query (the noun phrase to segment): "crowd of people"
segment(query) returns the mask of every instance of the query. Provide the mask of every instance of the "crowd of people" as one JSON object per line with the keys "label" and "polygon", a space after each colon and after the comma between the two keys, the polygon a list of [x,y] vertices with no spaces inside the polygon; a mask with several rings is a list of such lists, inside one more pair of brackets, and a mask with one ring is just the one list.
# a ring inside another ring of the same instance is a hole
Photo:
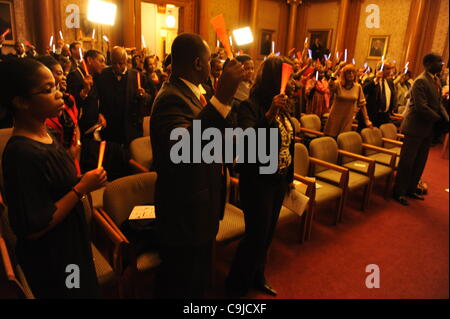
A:
{"label": "crowd of people", "polygon": [[[156,55],[116,46],[104,53],[93,49],[84,51],[81,42],[63,43],[39,56],[31,44],[16,43],[14,54],[0,55],[0,127],[15,129],[3,152],[4,199],[8,207],[11,225],[18,239],[16,253],[37,297],[50,298],[100,296],[89,246],[89,236],[80,199],[86,194],[102,187],[109,181],[132,174],[128,164],[130,142],[143,135],[143,118],[150,115],[150,135],[154,159],[152,168],[158,175],[155,194],[158,246],[161,259],[156,284],[156,296],[162,298],[203,298],[208,290],[214,241],[223,212],[225,200],[224,165],[219,163],[175,164],[170,159],[171,148],[175,142],[170,138],[172,130],[180,127],[192,130],[194,119],[202,120],[202,129],[235,127],[265,129],[276,128],[278,133],[278,166],[275,174],[263,175],[257,169],[258,163],[245,163],[233,166],[232,174],[239,177],[239,196],[246,223],[245,235],[239,244],[226,281],[226,294],[231,297],[245,297],[251,289],[258,289],[270,295],[278,294],[265,280],[265,264],[284,197],[292,189],[295,135],[293,118],[299,119],[303,114],[316,114],[322,121],[322,131],[333,138],[357,125],[357,131],[391,122],[391,115],[397,113],[405,115],[405,147],[402,151],[394,197],[402,204],[407,204],[406,195],[416,195],[415,188],[425,165],[429,144],[439,142],[448,127],[448,68],[443,69],[442,58],[434,54],[427,55],[422,63],[427,71],[414,82],[410,71],[387,60],[379,61],[373,71],[367,64],[359,68],[338,55],[316,53],[325,52],[317,40],[310,48],[308,42],[297,54],[293,48],[285,57],[271,53],[257,69],[252,56],[238,52],[233,60],[227,59],[223,48],[217,47],[212,51],[199,35],[184,33],[174,40],[170,54],[161,59]],[[65,265],[75,263],[82,268],[83,289],[68,290],[65,285]],[[280,92],[283,63],[291,64],[293,72],[284,94]],[[96,168],[100,141],[108,142],[103,168]],[[425,83],[428,75],[437,89],[432,103]],[[429,122],[418,138],[416,133],[425,117]],[[174,192],[172,183],[176,180],[183,192]],[[407,176],[412,168],[416,173],[413,177]],[[50,282],[47,276],[56,276]]]}

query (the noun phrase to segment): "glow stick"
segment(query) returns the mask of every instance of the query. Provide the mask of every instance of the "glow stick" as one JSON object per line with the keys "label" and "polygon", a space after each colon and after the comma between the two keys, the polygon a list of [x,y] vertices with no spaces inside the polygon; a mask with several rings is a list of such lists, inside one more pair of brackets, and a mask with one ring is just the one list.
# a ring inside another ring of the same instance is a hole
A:
{"label": "glow stick", "polygon": [[98,168],[101,168],[103,164],[104,153],[105,151],[106,141],[102,141],[100,144],[99,152],[98,163]]}
{"label": "glow stick", "polygon": [[408,67],[405,67],[404,75],[405,74],[408,72]]}
{"label": "glow stick", "polygon": [[326,55],[324,55],[324,58],[327,60],[330,58]]}
{"label": "glow stick", "polygon": [[316,71],[316,81],[318,81],[318,75],[319,77],[318,71]]}
{"label": "glow stick", "polygon": [[229,39],[230,44],[232,47],[233,40],[232,42],[232,37],[230,34]]}
{"label": "glow stick", "polygon": [[54,53],[56,52],[55,44],[53,44],[52,47],[53,54]]}
{"label": "glow stick", "polygon": [[95,39],[95,29],[93,29],[92,35],[92,39]]}
{"label": "glow stick", "polygon": [[3,37],[7,37],[5,36],[9,34],[11,30],[9,28],[0,36]]}
{"label": "glow stick", "polygon": [[49,46],[51,47],[53,43],[53,34],[50,38],[50,45]]}
{"label": "glow stick", "polygon": [[79,48],[80,60],[81,62],[86,76],[89,75],[89,72],[86,64],[84,59],[83,58],[82,51],[81,47]]}
{"label": "glow stick", "polygon": [[340,60],[339,59],[339,52],[336,52],[336,59]]}
{"label": "glow stick", "polygon": [[233,59],[233,55],[232,53],[230,44],[229,39],[227,36],[225,23],[224,19],[223,14],[221,14],[211,19],[210,22],[213,26],[219,39],[223,46],[225,50],[226,54],[229,59]]}
{"label": "glow stick", "polygon": [[408,68],[408,66],[410,62],[408,62],[405,64],[405,68]]}
{"label": "glow stick", "polygon": [[310,59],[312,59],[312,50],[310,49],[308,49],[308,54]]}
{"label": "glow stick", "polygon": [[64,40],[63,35],[61,30],[59,31],[60,37],[63,41]]}
{"label": "glow stick", "polygon": [[288,82],[293,70],[291,65],[287,63],[283,63],[282,66],[282,74],[281,81],[280,94],[284,94],[285,92],[286,86]]}
{"label": "glow stick", "polygon": [[272,47],[271,52],[274,53],[275,53],[275,41],[272,41]]}
{"label": "glow stick", "polygon": [[274,54],[277,56],[281,56],[279,55],[282,53],[278,52]]}
{"label": "glow stick", "polygon": [[384,54],[382,57],[382,62],[384,62]]}
{"label": "glow stick", "polygon": [[368,63],[366,61],[364,64],[364,68],[367,69],[368,65]]}
{"label": "glow stick", "polygon": [[142,43],[144,49],[145,48],[147,47],[146,44],[145,40],[144,35],[141,35],[142,39]]}
{"label": "glow stick", "polygon": [[381,66],[380,71],[383,71],[384,67],[384,61]]}
{"label": "glow stick", "polygon": [[306,37],[305,40],[305,45],[308,41],[308,37]]}
{"label": "glow stick", "polygon": [[218,39],[216,45],[218,47],[220,47],[220,43]]}
{"label": "glow stick", "polygon": [[107,42],[109,42],[109,40],[107,36],[105,35],[103,35],[103,39]]}
{"label": "glow stick", "polygon": [[137,81],[138,89],[141,89],[141,79],[140,72],[137,72]]}
{"label": "glow stick", "polygon": [[347,62],[347,49],[345,49],[344,56],[344,61]]}
{"label": "glow stick", "polygon": [[84,61],[83,60],[82,48],[80,46],[79,51],[80,61]]}
{"label": "glow stick", "polygon": [[355,65],[356,65],[355,59],[353,57],[352,59],[352,64]]}

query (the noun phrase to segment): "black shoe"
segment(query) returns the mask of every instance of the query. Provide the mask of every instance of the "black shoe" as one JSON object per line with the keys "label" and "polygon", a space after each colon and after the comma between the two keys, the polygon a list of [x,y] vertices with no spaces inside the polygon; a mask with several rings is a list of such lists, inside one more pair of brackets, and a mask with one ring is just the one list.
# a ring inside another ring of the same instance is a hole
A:
{"label": "black shoe", "polygon": [[260,291],[268,295],[273,296],[277,296],[277,292],[266,282],[265,282],[261,285],[259,285],[256,287],[255,288]]}
{"label": "black shoe", "polygon": [[407,194],[408,197],[419,200],[423,200],[425,199],[424,196],[421,195],[417,193],[413,193],[411,194]]}
{"label": "black shoe", "polygon": [[401,204],[405,206],[408,206],[409,204],[409,203],[405,197],[406,196],[394,196],[394,199]]}

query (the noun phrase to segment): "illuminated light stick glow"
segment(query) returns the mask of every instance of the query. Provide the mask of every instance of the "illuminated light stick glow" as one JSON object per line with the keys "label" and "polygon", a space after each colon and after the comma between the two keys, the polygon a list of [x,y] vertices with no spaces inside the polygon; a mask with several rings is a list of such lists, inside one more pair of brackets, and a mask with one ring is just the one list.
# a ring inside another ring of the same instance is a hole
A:
{"label": "illuminated light stick glow", "polygon": [[276,56],[280,56],[281,53],[280,52],[276,52],[275,54]]}
{"label": "illuminated light stick glow", "polygon": [[141,35],[143,48],[146,48],[147,47],[146,44],[145,40],[144,35]]}
{"label": "illuminated light stick glow", "polygon": [[384,62],[384,56],[383,54],[381,61]]}
{"label": "illuminated light stick glow", "polygon": [[339,60],[339,52],[336,52],[336,59]]}
{"label": "illuminated light stick glow", "polygon": [[103,39],[107,42],[109,42],[109,40],[107,36],[105,35],[103,35]]}
{"label": "illuminated light stick glow", "polygon": [[231,46],[229,40],[227,36],[225,23],[224,19],[223,14],[221,14],[211,19],[210,22],[213,26],[218,37],[223,46],[227,56],[229,59],[233,59],[233,55],[231,50]]}
{"label": "illuminated light stick glow", "polygon": [[352,64],[355,65],[356,65],[356,62],[354,58],[352,58]]}
{"label": "illuminated light stick glow", "polygon": [[344,61],[347,62],[347,49],[345,49],[344,56]]}
{"label": "illuminated light stick glow", "polygon": [[408,66],[410,62],[408,62],[405,64],[405,68],[408,68]]}
{"label": "illuminated light stick glow", "polygon": [[52,46],[52,52],[55,53],[56,52],[56,48],[54,43]]}
{"label": "illuminated light stick glow", "polygon": [[310,49],[308,49],[308,55],[311,60],[312,58],[312,50]]}
{"label": "illuminated light stick glow", "polygon": [[275,53],[275,41],[272,41],[271,52],[274,53]]}
{"label": "illuminated light stick glow", "polygon": [[137,72],[137,81],[138,89],[141,89],[141,77],[140,72]]}
{"label": "illuminated light stick glow", "polygon": [[60,29],[59,34],[61,39],[64,40],[63,35],[61,30]]}
{"label": "illuminated light stick glow", "polygon": [[49,46],[51,47],[53,43],[53,34],[50,38],[50,42]]}
{"label": "illuminated light stick glow", "polygon": [[220,47],[220,42],[221,41],[217,40],[216,45],[218,47]]}
{"label": "illuminated light stick glow", "polygon": [[293,70],[291,65],[287,63],[283,63],[282,66],[282,72],[281,81],[280,94],[284,94],[285,92],[286,86],[291,76]]}
{"label": "illuminated light stick glow", "polygon": [[80,46],[79,50],[80,60],[81,62],[86,75],[86,76],[90,74],[89,73],[84,59],[83,58],[82,50]]}
{"label": "illuminated light stick glow", "polygon": [[404,75],[405,74],[408,72],[408,67],[405,67]]}
{"label": "illuminated light stick glow", "polygon": [[92,39],[95,39],[95,29],[93,29],[92,35]]}
{"label": "illuminated light stick glow", "polygon": [[383,61],[380,69],[380,71],[383,71],[384,67],[384,63]]}
{"label": "illuminated light stick glow", "polygon": [[229,39],[230,46],[233,46],[232,36],[230,34]]}
{"label": "illuminated light stick glow", "polygon": [[102,141],[100,144],[99,151],[98,164],[98,168],[101,168],[103,164],[103,161],[106,144],[106,141]]}
{"label": "illuminated light stick glow", "polygon": [[318,77],[319,77],[318,71],[316,71],[316,81],[318,81]]}
{"label": "illuminated light stick glow", "polygon": [[326,55],[324,55],[324,58],[327,60],[330,58]]}
{"label": "illuminated light stick glow", "polygon": [[12,31],[8,28],[1,36],[2,37],[6,37],[6,35],[7,35]]}
{"label": "illuminated light stick glow", "polygon": [[305,45],[308,41],[308,36],[307,38],[306,36],[304,44],[305,42]]}
{"label": "illuminated light stick glow", "polygon": [[368,65],[368,63],[366,61],[364,64],[364,68],[367,69]]}

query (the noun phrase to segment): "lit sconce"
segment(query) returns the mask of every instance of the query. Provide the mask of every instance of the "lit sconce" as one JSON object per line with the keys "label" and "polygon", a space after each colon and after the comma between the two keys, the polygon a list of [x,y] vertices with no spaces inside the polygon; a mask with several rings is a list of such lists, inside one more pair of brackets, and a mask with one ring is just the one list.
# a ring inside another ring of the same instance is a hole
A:
{"label": "lit sconce", "polygon": [[114,25],[115,21],[116,13],[117,9],[117,5],[106,1],[96,0],[90,0],[88,7],[88,20],[92,22],[109,25]]}
{"label": "lit sconce", "polygon": [[172,9],[176,7],[173,5],[168,4],[166,7],[167,13],[167,15],[165,21],[167,27],[170,28],[174,28],[176,25],[176,19],[172,14]]}
{"label": "lit sconce", "polygon": [[246,27],[238,29],[232,31],[232,33],[237,45],[240,46],[248,44],[253,42],[254,40],[252,32],[250,27]]}

